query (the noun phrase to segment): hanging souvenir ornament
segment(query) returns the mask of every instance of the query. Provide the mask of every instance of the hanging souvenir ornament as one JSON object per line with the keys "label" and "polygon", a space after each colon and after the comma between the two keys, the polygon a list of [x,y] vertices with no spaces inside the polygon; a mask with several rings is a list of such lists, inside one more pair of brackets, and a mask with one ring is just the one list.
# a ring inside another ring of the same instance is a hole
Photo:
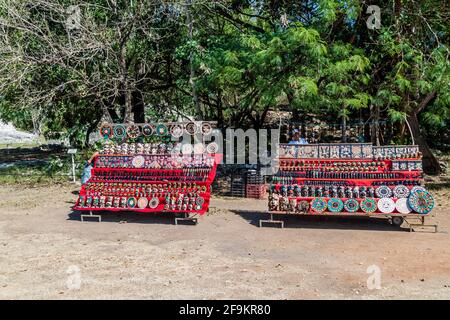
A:
{"label": "hanging souvenir ornament", "polygon": [[332,212],[341,212],[344,206],[342,200],[339,198],[330,198],[328,201],[328,210]]}
{"label": "hanging souvenir ornament", "polygon": [[147,207],[148,203],[148,199],[146,197],[142,197],[138,199],[137,204],[138,208],[143,209],[145,209]]}
{"label": "hanging souvenir ornament", "polygon": [[434,200],[432,196],[428,191],[424,190],[417,190],[413,191],[412,191],[408,199],[408,203],[412,210],[420,214],[428,214],[434,207]]}
{"label": "hanging souvenir ornament", "polygon": [[183,129],[181,125],[175,124],[177,125],[173,125],[170,129],[170,132],[172,136],[172,137],[177,138],[181,137],[183,134]]}
{"label": "hanging souvenir ornament", "polygon": [[140,155],[139,155],[132,158],[132,163],[133,167],[137,168],[141,168],[143,167],[145,163],[145,159],[144,156]]}
{"label": "hanging souvenir ornament", "polygon": [[202,205],[203,207],[204,202],[204,198],[199,196],[199,198],[198,196],[195,200],[196,205],[201,207]]}
{"label": "hanging souvenir ornament", "polygon": [[207,135],[211,134],[212,130],[212,127],[210,123],[208,122],[203,122],[201,126],[201,130],[203,135]]}
{"label": "hanging souvenir ornament", "polygon": [[400,213],[405,214],[411,213],[412,209],[410,207],[408,203],[408,199],[406,198],[400,198],[396,200],[395,206],[396,210]]}
{"label": "hanging souvenir ornament", "polygon": [[212,154],[214,154],[218,152],[219,147],[217,143],[213,142],[212,142],[208,144],[206,148],[206,152]]}
{"label": "hanging souvenir ornament", "polygon": [[159,124],[158,126],[157,124],[156,130],[156,134],[160,136],[165,136],[167,134],[168,130],[166,125],[164,124]]}
{"label": "hanging souvenir ornament", "polygon": [[344,204],[344,207],[347,212],[351,212],[352,213],[358,211],[359,207],[359,203],[356,199],[350,198],[351,199],[347,199]]}
{"label": "hanging souvenir ornament", "polygon": [[377,207],[376,201],[372,198],[366,198],[361,201],[360,206],[361,210],[365,212],[366,213],[372,213],[376,211]]}
{"label": "hanging souvenir ornament", "polygon": [[159,204],[159,199],[157,197],[153,197],[149,202],[148,206],[153,209],[157,208],[157,207]]}
{"label": "hanging souvenir ornament", "polygon": [[126,130],[127,134],[129,138],[134,139],[140,136],[140,130],[138,126],[133,124],[133,125],[128,126]]}
{"label": "hanging souvenir ornament", "polygon": [[394,211],[395,207],[395,203],[393,199],[391,198],[380,198],[378,201],[377,206],[379,211],[383,213],[391,213]]}
{"label": "hanging souvenir ornament", "polygon": [[142,131],[143,135],[147,137],[152,135],[154,132],[154,127],[148,124],[144,124],[142,127]]}
{"label": "hanging souvenir ornament", "polygon": [[408,188],[409,187],[407,187],[403,185],[398,185],[394,187],[393,192],[394,197],[399,198],[406,198],[409,196],[410,192]]}
{"label": "hanging souvenir ornament", "polygon": [[109,124],[105,124],[101,126],[100,130],[100,134],[104,139],[108,139],[111,138],[112,134],[112,129],[110,125]]}
{"label": "hanging souvenir ornament", "polygon": [[113,134],[115,139],[117,140],[121,140],[125,138],[126,136],[126,130],[125,126],[120,124],[116,124],[115,126],[114,124]]}
{"label": "hanging souvenir ornament", "polygon": [[316,198],[311,201],[311,208],[314,212],[321,213],[326,210],[327,206],[327,202],[322,198]]}
{"label": "hanging souvenir ornament", "polygon": [[388,198],[392,196],[392,191],[388,186],[384,185],[379,187],[375,190],[375,192],[378,198]]}
{"label": "hanging souvenir ornament", "polygon": [[198,132],[198,128],[197,124],[193,122],[190,122],[186,124],[185,128],[186,132],[190,135],[194,135],[195,134]]}

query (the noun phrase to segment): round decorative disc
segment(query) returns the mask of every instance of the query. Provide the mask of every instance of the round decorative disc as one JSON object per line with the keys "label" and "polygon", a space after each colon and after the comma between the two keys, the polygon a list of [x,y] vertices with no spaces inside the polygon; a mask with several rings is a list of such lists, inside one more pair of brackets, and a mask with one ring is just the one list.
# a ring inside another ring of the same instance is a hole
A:
{"label": "round decorative disc", "polygon": [[426,189],[424,187],[420,186],[414,186],[410,191],[410,193],[414,192],[418,190],[426,191]]}
{"label": "round decorative disc", "polygon": [[120,140],[125,138],[126,136],[126,129],[124,125],[118,124],[116,125],[115,125],[113,130],[114,138]]}
{"label": "round decorative disc", "polygon": [[359,203],[356,199],[350,198],[351,199],[347,199],[344,204],[344,207],[347,212],[353,212],[351,213],[358,211],[359,207]]}
{"label": "round decorative disc", "polygon": [[395,203],[393,199],[391,198],[382,198],[380,199],[379,199],[377,204],[378,208],[379,211],[383,213],[392,213],[395,209]]}
{"label": "round decorative disc", "polygon": [[376,211],[377,207],[376,201],[372,198],[366,198],[361,201],[360,206],[361,210],[365,212],[366,213],[372,213]]}
{"label": "round decorative disc", "polygon": [[186,132],[190,135],[194,135],[195,134],[198,132],[198,128],[197,124],[193,122],[190,122],[186,124],[185,128]]}
{"label": "round decorative disc", "polygon": [[341,212],[344,206],[344,205],[341,199],[337,198],[330,198],[328,201],[328,210],[332,212]]}
{"label": "round decorative disc", "polygon": [[132,163],[133,167],[138,168],[142,168],[144,166],[145,162],[145,158],[143,156],[139,155],[134,157],[133,156]]}
{"label": "round decorative disc", "polygon": [[196,198],[195,201],[198,206],[203,206],[204,202],[204,198],[199,196],[199,197]]}
{"label": "round decorative disc", "polygon": [[399,198],[406,198],[409,196],[410,192],[408,188],[409,187],[407,187],[403,185],[398,185],[393,189],[393,193],[394,197]]}
{"label": "round decorative disc", "polygon": [[142,126],[142,131],[143,135],[147,137],[152,135],[154,133],[154,129],[153,126],[149,125],[150,124],[146,124]]}
{"label": "round decorative disc", "polygon": [[392,196],[392,190],[387,186],[384,185],[379,187],[375,190],[375,194],[376,194],[378,198],[388,198]]}
{"label": "round decorative disc", "polygon": [[148,199],[144,197],[142,197],[138,199],[137,204],[138,208],[143,209],[145,209],[147,207],[148,203]]}
{"label": "round decorative disc", "polygon": [[316,198],[311,201],[311,209],[315,212],[321,213],[327,209],[327,202],[322,198]]}
{"label": "round decorative disc", "polygon": [[434,200],[432,196],[428,191],[424,190],[416,190],[412,192],[411,193],[408,199],[408,203],[412,210],[420,214],[428,214],[434,207]]}
{"label": "round decorative disc", "polygon": [[212,127],[210,123],[208,122],[203,122],[201,126],[201,130],[203,135],[209,135],[212,131]]}
{"label": "round decorative disc", "polygon": [[306,212],[305,213],[309,210],[310,206],[309,202],[304,200],[300,201],[299,201],[297,205],[297,210],[302,212]]}
{"label": "round decorative disc", "polygon": [[131,125],[127,127],[126,131],[129,138],[133,139],[139,137],[140,133],[140,130],[138,126],[136,125]]}
{"label": "round decorative disc", "polygon": [[129,198],[128,198],[127,202],[127,206],[131,208],[134,208],[136,205],[137,201],[135,197],[131,197]]}
{"label": "round decorative disc", "polygon": [[110,125],[109,124],[105,124],[101,126],[100,130],[100,134],[103,138],[108,139],[111,137],[112,133],[112,129]]}
{"label": "round decorative disc", "polygon": [[204,144],[200,143],[196,143],[198,144],[195,144],[193,149],[195,154],[203,154],[205,152],[205,148]]}
{"label": "round decorative disc", "polygon": [[208,144],[206,148],[207,153],[213,154],[217,153],[217,152],[219,148],[218,144],[214,142],[212,142]]}
{"label": "round decorative disc", "polygon": [[166,135],[168,131],[167,126],[163,124],[159,124],[156,128],[156,134],[160,136],[162,136]]}
{"label": "round decorative disc", "polygon": [[396,200],[395,206],[396,210],[400,213],[405,214],[411,213],[412,209],[410,207],[408,203],[408,199],[406,198],[400,198]]}
{"label": "round decorative disc", "polygon": [[155,209],[159,204],[159,198],[155,197],[153,197],[149,202],[148,206],[153,209]]}
{"label": "round decorative disc", "polygon": [[183,134],[183,130],[182,126],[178,125],[174,125],[170,128],[170,132],[171,134],[174,138],[178,138],[182,136]]}

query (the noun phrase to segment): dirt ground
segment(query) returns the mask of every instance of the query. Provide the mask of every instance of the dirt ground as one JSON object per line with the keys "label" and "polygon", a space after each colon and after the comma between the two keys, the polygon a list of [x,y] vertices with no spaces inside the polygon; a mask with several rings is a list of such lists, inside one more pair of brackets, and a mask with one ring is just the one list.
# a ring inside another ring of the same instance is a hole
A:
{"label": "dirt ground", "polygon": [[[215,198],[212,203],[210,213],[200,218],[199,225],[174,225],[172,215],[146,215],[129,213],[104,215],[103,222],[80,222],[78,213],[72,213],[70,208],[77,196],[78,185],[60,185],[27,189],[0,186],[0,299],[114,299],[118,298],[167,299],[387,299],[413,298],[450,299],[450,211],[449,190],[434,191],[437,202],[434,221],[439,223],[439,232],[410,232],[390,226],[385,220],[345,218],[287,217],[284,229],[257,227],[258,218],[265,217],[266,200]],[[380,279],[381,289],[366,285],[369,278],[369,284],[377,284],[372,279]]]}

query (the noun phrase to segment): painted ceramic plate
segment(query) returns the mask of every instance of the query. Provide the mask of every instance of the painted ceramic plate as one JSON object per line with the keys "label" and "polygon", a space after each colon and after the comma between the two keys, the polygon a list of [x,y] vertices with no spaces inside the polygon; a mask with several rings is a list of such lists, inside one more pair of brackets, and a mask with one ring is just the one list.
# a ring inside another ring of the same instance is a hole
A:
{"label": "painted ceramic plate", "polygon": [[168,130],[167,126],[163,124],[160,124],[156,126],[156,134],[160,136],[163,136],[167,134]]}
{"label": "painted ceramic plate", "polygon": [[208,144],[206,148],[207,153],[213,154],[217,153],[217,152],[219,148],[218,144],[214,142],[212,142]]}
{"label": "painted ceramic plate", "polygon": [[112,129],[110,125],[109,124],[105,124],[101,126],[100,130],[100,134],[103,138],[108,139],[111,137],[112,133]]}
{"label": "painted ceramic plate", "polygon": [[379,199],[377,204],[378,208],[379,211],[383,213],[392,213],[395,209],[395,203],[393,199],[391,198],[382,198],[380,199]]}
{"label": "painted ceramic plate", "polygon": [[113,133],[115,139],[119,139],[120,140],[126,137],[126,129],[124,125],[118,124],[114,126]]}
{"label": "painted ceramic plate", "polygon": [[132,197],[128,198],[127,202],[127,206],[130,208],[135,208],[137,201],[135,197]]}
{"label": "painted ceramic plate", "polygon": [[375,194],[376,194],[378,198],[388,198],[392,196],[392,190],[387,186],[384,185],[379,187],[375,190]]}
{"label": "painted ceramic plate", "polygon": [[396,210],[400,213],[405,214],[411,213],[412,209],[410,207],[408,203],[408,199],[406,198],[400,198],[396,200],[395,206]]}
{"label": "painted ceramic plate", "polygon": [[200,143],[196,143],[198,144],[195,144],[193,149],[195,154],[203,154],[205,152],[205,148],[204,144]]}
{"label": "painted ceramic plate", "polygon": [[181,125],[173,125],[170,130],[171,135],[175,138],[178,138],[182,136],[183,134],[183,129]]}
{"label": "painted ceramic plate", "polygon": [[140,136],[140,128],[136,125],[129,125],[126,130],[128,137],[132,139],[136,138]]}
{"label": "painted ceramic plate", "polygon": [[194,135],[195,134],[198,132],[198,128],[197,124],[193,122],[190,122],[186,124],[185,128],[186,132],[190,135]]}
{"label": "painted ceramic plate", "polygon": [[365,212],[366,213],[372,213],[376,211],[377,207],[377,205],[375,199],[371,198],[366,198],[361,201],[360,206],[361,210]]}
{"label": "painted ceramic plate", "polygon": [[408,188],[409,187],[407,187],[403,185],[398,185],[393,189],[393,193],[394,197],[399,198],[406,198],[409,196],[410,192]]}
{"label": "painted ceramic plate", "polygon": [[412,193],[418,190],[425,191],[427,190],[423,187],[421,186],[414,186],[410,191],[410,193]]}
{"label": "painted ceramic plate", "polygon": [[142,126],[142,131],[143,135],[149,137],[147,136],[151,136],[154,132],[154,127],[148,124],[146,124]]}
{"label": "painted ceramic plate", "polygon": [[330,198],[328,201],[328,210],[332,212],[341,212],[344,206],[344,205],[341,199],[337,198]]}
{"label": "painted ceramic plate", "polygon": [[159,204],[159,199],[157,197],[153,197],[149,202],[148,206],[153,209],[155,209]]}
{"label": "painted ceramic plate", "polygon": [[344,204],[344,207],[347,212],[354,212],[358,211],[359,207],[359,202],[355,199],[349,198],[351,199],[347,199]]}
{"label": "painted ceramic plate", "polygon": [[203,135],[207,135],[211,134],[212,130],[212,127],[210,123],[208,122],[203,122],[201,126],[201,130]]}
{"label": "painted ceramic plate", "polygon": [[137,200],[137,207],[141,209],[145,209],[147,207],[148,203],[148,199],[144,197],[142,197]]}
{"label": "painted ceramic plate", "polygon": [[434,200],[432,196],[428,191],[424,190],[416,190],[412,192],[411,193],[408,199],[408,203],[412,210],[420,214],[428,214],[434,207]]}
{"label": "painted ceramic plate", "polygon": [[145,158],[143,156],[139,155],[134,157],[133,156],[132,163],[133,167],[138,168],[142,168],[144,166],[145,162]]}
{"label": "painted ceramic plate", "polygon": [[311,209],[315,212],[321,213],[327,209],[327,202],[322,198],[316,198],[311,201]]}

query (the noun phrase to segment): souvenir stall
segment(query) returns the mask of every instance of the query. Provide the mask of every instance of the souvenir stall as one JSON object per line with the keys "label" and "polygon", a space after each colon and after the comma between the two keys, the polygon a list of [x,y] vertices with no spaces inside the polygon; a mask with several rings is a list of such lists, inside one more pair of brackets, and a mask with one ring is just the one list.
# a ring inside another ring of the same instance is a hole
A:
{"label": "souvenir stall", "polygon": [[[279,223],[283,227],[283,220],[273,220],[273,214],[289,214],[388,217],[394,225],[400,226],[406,218],[411,227],[417,225],[425,226],[425,217],[429,216],[434,206],[433,196],[424,188],[421,155],[417,146],[387,146],[377,147],[364,143],[346,144],[315,144],[299,145],[279,144],[278,172],[272,177],[269,189],[268,211],[270,220],[260,220],[260,227],[264,222]],[[419,223],[413,223],[410,219],[416,219]],[[437,225],[428,225],[434,227],[437,231]]]}
{"label": "souvenir stall", "polygon": [[[216,142],[207,143],[205,138],[211,135],[213,128],[211,122],[190,122],[178,123],[140,124],[104,124],[99,131],[106,141],[99,155],[95,157],[91,178],[82,186],[74,210],[86,211],[90,213],[81,215],[82,220],[87,217],[95,217],[101,220],[101,216],[92,214],[96,211],[172,212],[176,214],[175,224],[181,219],[197,222],[196,215],[202,215],[208,210],[211,190],[211,184],[214,179],[217,166],[221,159]],[[195,137],[196,143],[185,142],[186,137],[190,140]],[[183,144],[179,141],[183,135]]]}

